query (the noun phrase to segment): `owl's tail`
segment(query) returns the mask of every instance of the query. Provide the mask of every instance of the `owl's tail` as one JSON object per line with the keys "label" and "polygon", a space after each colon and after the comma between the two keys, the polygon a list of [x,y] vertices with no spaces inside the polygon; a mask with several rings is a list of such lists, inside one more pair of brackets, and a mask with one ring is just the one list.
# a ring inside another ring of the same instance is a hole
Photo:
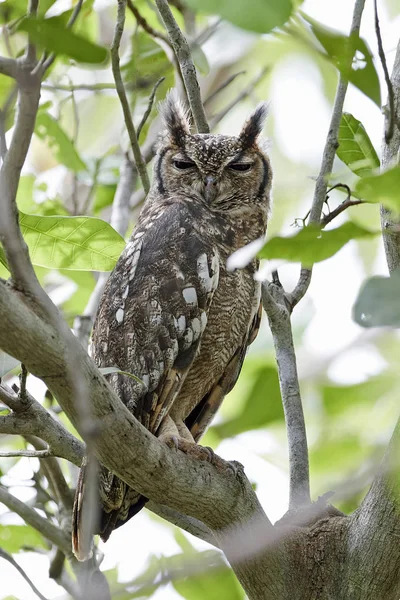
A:
{"label": "owl's tail", "polygon": [[[100,466],[100,475],[95,483],[89,472],[90,466],[84,457],[79,475],[75,496],[72,515],[72,547],[74,554],[79,561],[85,561],[92,557],[93,545],[92,536],[98,534],[105,543],[113,531],[126,522],[143,508],[148,499],[130,488],[118,478],[107,471],[104,467]],[[104,474],[108,474],[108,486],[103,486]],[[94,485],[87,485],[91,478]],[[90,487],[95,488],[90,491]]]}

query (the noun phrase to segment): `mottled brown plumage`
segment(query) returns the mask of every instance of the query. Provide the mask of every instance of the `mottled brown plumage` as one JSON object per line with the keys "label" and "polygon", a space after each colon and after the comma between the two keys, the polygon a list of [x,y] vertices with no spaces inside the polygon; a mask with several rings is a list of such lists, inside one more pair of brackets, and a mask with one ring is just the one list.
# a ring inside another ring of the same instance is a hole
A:
{"label": "mottled brown plumage", "polygon": [[[228,256],[244,245],[265,234],[272,174],[269,161],[258,139],[265,117],[265,105],[258,107],[245,124],[239,137],[204,134],[191,135],[185,112],[174,94],[170,94],[161,110],[166,130],[160,142],[155,162],[152,186],[132,236],[109,279],[100,303],[93,334],[93,357],[99,367],[116,366],[137,376],[142,383],[122,374],[111,375],[110,381],[121,400],[142,424],[163,441],[221,465],[222,461],[212,453],[202,452],[196,444],[218,409],[224,397],[236,383],[248,346],[257,334],[261,313],[259,284],[253,279],[258,262],[254,259],[245,269],[228,272],[226,266]],[[126,521],[143,507],[145,499],[104,468],[100,466],[99,489],[101,517],[97,531],[105,541],[112,531]],[[79,558],[85,558],[80,548],[79,537],[82,499],[84,491],[84,467],[78,485],[74,510],[73,531],[74,550]]]}

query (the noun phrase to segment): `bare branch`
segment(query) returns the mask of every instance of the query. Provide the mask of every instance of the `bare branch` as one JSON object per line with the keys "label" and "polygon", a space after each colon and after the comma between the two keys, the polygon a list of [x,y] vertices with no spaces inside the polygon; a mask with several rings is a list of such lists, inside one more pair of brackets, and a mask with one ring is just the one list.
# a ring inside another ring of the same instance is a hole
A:
{"label": "bare branch", "polygon": [[270,67],[264,67],[261,71],[240,93],[222,110],[216,115],[212,118],[211,123],[211,129],[214,129],[217,124],[239,103],[253,92],[254,88],[261,82],[268,71]]}
{"label": "bare branch", "polygon": [[137,129],[137,138],[139,139],[142,130],[151,112],[156,92],[159,86],[165,79],[165,77],[161,77],[156,83],[154,86],[148,101],[148,106]]}
{"label": "bare branch", "polygon": [[125,20],[126,0],[118,0],[118,10],[113,42],[111,48],[111,55],[112,69],[118,95],[119,96],[130,141],[137,169],[144,189],[147,195],[150,185],[145,162],[142,156],[130,109],[121,75],[120,68],[119,48],[124,26]]}
{"label": "bare branch", "polygon": [[[331,173],[336,152],[338,145],[338,135],[340,122],[343,111],[343,107],[348,85],[348,81],[344,76],[340,75],[327,138],[325,144],[320,171],[316,183],[309,219],[309,224],[319,224],[323,205],[325,201],[328,186],[327,180]],[[302,267],[299,280],[294,290],[288,296],[290,303],[293,307],[302,299],[307,290],[311,280],[312,270]],[[349,37],[354,39],[359,33],[362,15],[364,8],[365,0],[356,0],[354,7],[351,27]],[[348,59],[348,66],[351,67],[354,55],[354,51]]]}
{"label": "bare branch", "polygon": [[157,38],[165,42],[169,46],[171,47],[171,43],[168,37],[163,34],[163,33],[158,31],[151,27],[147,21],[140,13],[135,4],[131,0],[127,0],[127,5],[129,9],[135,17],[137,22],[143,29],[145,31],[152,37]]}
{"label": "bare branch", "polygon": [[64,458],[79,466],[83,456],[83,444],[77,439],[39,403],[27,392],[27,403],[20,402],[18,395],[8,388],[5,384],[0,384],[0,400],[10,407],[14,412],[8,415],[0,416],[0,433],[26,436],[33,435],[38,437],[46,441],[53,455]]}
{"label": "bare branch", "polygon": [[[400,220],[397,215],[381,206],[381,223],[387,263],[390,274],[400,267],[400,237],[399,226]],[[400,150],[400,128],[395,126],[392,137],[389,141],[384,140],[382,147],[382,158],[381,162],[383,170],[400,163],[400,158],[399,154]],[[395,106],[394,118],[395,122],[400,123],[400,41],[399,41],[392,73],[391,77],[391,81],[394,97],[394,108]]]}
{"label": "bare branch", "polygon": [[47,519],[43,517],[37,512],[25,503],[21,501],[11,494],[2,486],[0,486],[0,502],[7,506],[9,510],[17,514],[29,525],[38,531],[52,543],[62,550],[65,554],[70,555],[71,553],[71,546],[69,536]]}
{"label": "bare branch", "polygon": [[238,72],[233,74],[225,81],[212,93],[205,99],[204,104],[203,102],[204,106],[205,107],[214,100],[216,96],[220,94],[220,92],[227,88],[237,77],[241,75],[246,73],[246,71],[240,71]]}
{"label": "bare branch", "polygon": [[163,21],[180,66],[191,110],[198,133],[209,133],[210,129],[206,117],[201,98],[200,89],[195,68],[188,43],[178,26],[166,0],[156,0],[156,4],[161,17]]}
{"label": "bare branch", "polygon": [[0,458],[18,457],[37,458],[43,458],[50,457],[54,456],[49,449],[45,450],[33,450],[35,451],[27,450],[16,451],[4,452],[0,452]]}
{"label": "bare branch", "polygon": [[395,122],[395,118],[394,95],[392,83],[389,74],[387,66],[386,59],[383,47],[378,15],[377,0],[374,0],[374,12],[375,28],[378,46],[378,50],[379,56],[384,73],[385,80],[388,92],[388,107],[385,107],[385,142],[388,143],[391,139],[393,135]]}
{"label": "bare branch", "polygon": [[302,406],[290,318],[291,308],[287,303],[284,291],[275,272],[272,284],[264,284],[262,293],[264,310],[267,314],[274,342],[278,367],[279,379],[286,424],[289,452],[290,480],[289,509],[294,509],[301,505],[310,504],[310,492],[308,450],[304,416]]}
{"label": "bare branch", "polygon": [[16,59],[12,58],[4,57],[0,56],[0,74],[17,79],[18,73],[18,63]]}
{"label": "bare branch", "polygon": [[[36,62],[36,45],[33,43],[30,35],[28,35],[28,43],[25,54],[25,61],[29,64],[34,65]],[[29,16],[35,17],[37,15],[39,0],[29,0],[28,11]]]}
{"label": "bare branch", "polygon": [[202,540],[207,542],[214,546],[219,547],[213,534],[208,527],[207,527],[201,522],[191,517],[178,512],[166,506],[150,501],[146,506],[146,508],[173,524],[188,532]]}
{"label": "bare branch", "polygon": [[11,554],[0,548],[0,557],[7,561],[16,569],[29,585],[35,594],[42,600],[47,600],[40,592],[25,572],[20,566],[14,559]]}

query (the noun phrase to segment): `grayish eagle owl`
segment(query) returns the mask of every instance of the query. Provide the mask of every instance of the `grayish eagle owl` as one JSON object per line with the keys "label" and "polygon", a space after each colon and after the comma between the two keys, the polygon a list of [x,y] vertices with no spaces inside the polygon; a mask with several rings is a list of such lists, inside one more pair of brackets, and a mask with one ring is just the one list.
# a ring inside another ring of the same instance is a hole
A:
{"label": "grayish eagle owl", "polygon": [[[93,331],[93,357],[99,367],[116,366],[137,376],[141,382],[122,374],[112,374],[111,384],[121,400],[137,419],[158,438],[184,451],[215,461],[222,459],[196,445],[227,394],[237,381],[248,346],[257,335],[261,315],[260,284],[253,278],[258,265],[256,258],[244,269],[228,272],[226,265],[227,259],[234,251],[265,234],[267,223],[272,172],[263,143],[258,140],[266,117],[266,106],[261,104],[247,120],[238,136],[191,134],[186,113],[174,93],[170,93],[161,109],[165,130],[160,140],[154,166],[153,182],[133,233],[106,285],[99,307]],[[146,499],[101,465],[98,476],[100,513],[96,531],[106,541],[114,529],[126,522],[144,506]],[[80,541],[85,475],[85,462],[78,483],[73,516],[73,548],[79,560],[87,558]]]}

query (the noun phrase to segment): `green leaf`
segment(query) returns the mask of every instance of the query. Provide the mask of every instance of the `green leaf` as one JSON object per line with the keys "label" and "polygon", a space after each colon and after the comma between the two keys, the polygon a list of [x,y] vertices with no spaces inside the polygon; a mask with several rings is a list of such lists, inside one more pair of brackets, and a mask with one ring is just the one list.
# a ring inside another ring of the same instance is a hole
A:
{"label": "green leaf", "polygon": [[339,131],[337,155],[356,175],[362,177],[370,174],[373,169],[379,168],[380,162],[374,147],[362,123],[349,113],[343,113],[340,124]]}
{"label": "green leaf", "polygon": [[25,0],[6,0],[0,4],[0,24],[11,23],[9,22],[13,20],[19,18],[25,14],[27,9],[27,4]]}
{"label": "green leaf", "polygon": [[[313,33],[325,50],[330,61],[334,64],[341,74],[359,89],[381,108],[381,97],[379,77],[375,68],[371,52],[365,41],[357,36],[349,37],[325,26],[311,18],[302,12],[303,17],[310,25]],[[354,54],[353,64],[349,68],[349,59]]]}
{"label": "green leaf", "polygon": [[103,368],[99,368],[99,371],[105,376],[112,374],[118,374],[125,375],[131,378],[140,383],[143,383],[141,379],[129,372],[128,372],[121,370],[117,367],[101,367]]}
{"label": "green leaf", "polygon": [[17,30],[28,32],[33,41],[48,51],[67,56],[79,62],[85,63],[96,64],[104,63],[108,55],[107,49],[91,42],[70,30],[65,28],[57,17],[46,19],[27,17],[19,23]]}
{"label": "green leaf", "polygon": [[350,407],[360,406],[365,404],[372,405],[392,389],[398,378],[391,373],[384,373],[377,376],[371,377],[366,381],[358,384],[350,385],[325,385],[322,389],[322,396],[324,408],[329,416],[333,416],[340,415]]}
{"label": "green leaf", "polygon": [[399,214],[400,212],[400,166],[396,166],[386,171],[369,177],[364,177],[357,182],[355,188],[355,193],[366,202],[383,204],[387,208]]}
{"label": "green leaf", "polygon": [[220,438],[224,438],[234,436],[246,431],[262,427],[274,421],[283,419],[283,412],[277,371],[273,366],[265,365],[257,370],[240,414],[234,418],[218,425],[212,426],[212,432],[217,434]]}
{"label": "green leaf", "polygon": [[36,121],[35,132],[38,137],[48,143],[53,150],[58,161],[63,164],[69,169],[75,172],[86,170],[86,166],[80,157],[73,143],[68,137],[55,118],[43,110],[39,110]]}
{"label": "green leaf", "polygon": [[43,548],[47,548],[46,544],[41,534],[31,527],[26,525],[0,525],[0,547],[12,554],[21,551],[24,547]]}
{"label": "green leaf", "polygon": [[369,238],[379,234],[379,232],[371,232],[351,222],[346,222],[338,228],[326,231],[314,226],[307,226],[302,229],[292,237],[274,237],[267,242],[258,254],[259,258],[278,259],[285,259],[289,261],[303,263],[306,267],[310,267],[315,263],[320,262],[329,258],[339,251],[346,243],[353,239],[360,239]]}
{"label": "green leaf", "polygon": [[123,238],[107,223],[101,219],[81,216],[77,217],[28,215],[20,212],[20,227],[25,240],[29,248],[32,264],[48,268],[82,270],[111,271],[125,246]]}
{"label": "green leaf", "polygon": [[353,308],[353,319],[364,328],[384,326],[400,327],[400,272],[394,272],[391,277],[378,276],[368,279],[361,288]]}
{"label": "green leaf", "polygon": [[218,15],[241,28],[259,33],[266,33],[272,30],[273,28],[282,26],[291,16],[293,7],[291,0],[246,0],[246,3],[242,0],[186,0],[186,4],[197,11],[205,13]]}

